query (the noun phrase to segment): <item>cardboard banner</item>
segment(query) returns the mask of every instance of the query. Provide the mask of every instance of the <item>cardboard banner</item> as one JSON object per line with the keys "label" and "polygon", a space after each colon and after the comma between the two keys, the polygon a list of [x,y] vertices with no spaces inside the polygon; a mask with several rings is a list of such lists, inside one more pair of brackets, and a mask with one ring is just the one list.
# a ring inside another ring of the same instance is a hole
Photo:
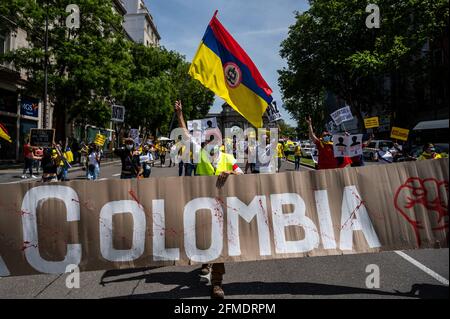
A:
{"label": "cardboard banner", "polygon": [[391,138],[400,140],[405,141],[409,140],[408,139],[409,131],[410,130],[401,128],[396,127],[392,127],[391,134]]}
{"label": "cardboard banner", "polygon": [[362,140],[363,134],[351,135],[339,135],[335,134],[333,137],[333,143],[334,157],[342,157],[346,156],[350,157],[362,155],[363,152],[362,147]]}
{"label": "cardboard banner", "polygon": [[78,265],[81,271],[168,265],[172,264],[185,265],[218,262],[229,262],[360,253],[432,247],[448,247],[448,191],[449,159],[423,161],[330,170],[230,176],[221,190],[216,187],[217,176],[191,177],[172,177],[135,180],[107,180],[94,182],[86,181],[73,181],[62,183],[28,183],[0,185],[0,276],[45,273],[55,274],[64,273],[68,265]]}
{"label": "cardboard banner", "polygon": [[32,128],[34,129],[30,129],[30,145],[34,147],[52,147],[54,143],[55,131],[55,129],[38,129]]}
{"label": "cardboard banner", "polygon": [[95,144],[101,147],[103,147],[106,141],[106,139],[107,137],[103,135],[99,134],[97,134],[94,141]]}
{"label": "cardboard banner", "polygon": [[344,122],[349,121],[353,119],[353,114],[352,116],[351,110],[349,106],[344,106],[346,107],[341,108],[330,114],[331,117],[336,124],[336,125],[340,125]]}
{"label": "cardboard banner", "polygon": [[365,118],[364,120],[364,124],[366,129],[375,128],[379,127],[379,118],[377,117],[371,117],[369,118]]}

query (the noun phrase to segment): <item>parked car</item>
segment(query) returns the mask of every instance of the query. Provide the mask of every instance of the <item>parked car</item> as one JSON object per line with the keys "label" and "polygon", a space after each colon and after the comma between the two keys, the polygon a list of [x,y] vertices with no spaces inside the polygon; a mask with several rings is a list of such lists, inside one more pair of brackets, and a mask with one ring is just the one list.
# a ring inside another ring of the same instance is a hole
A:
{"label": "parked car", "polygon": [[306,142],[302,142],[300,145],[301,149],[302,157],[311,157],[313,153],[314,148],[315,150],[315,145],[308,141]]}
{"label": "parked car", "polygon": [[363,155],[364,159],[370,160],[373,161],[377,161],[378,159],[377,151],[382,147],[387,147],[391,150],[394,146],[394,142],[393,142],[389,140],[374,140],[368,144],[363,150]]}

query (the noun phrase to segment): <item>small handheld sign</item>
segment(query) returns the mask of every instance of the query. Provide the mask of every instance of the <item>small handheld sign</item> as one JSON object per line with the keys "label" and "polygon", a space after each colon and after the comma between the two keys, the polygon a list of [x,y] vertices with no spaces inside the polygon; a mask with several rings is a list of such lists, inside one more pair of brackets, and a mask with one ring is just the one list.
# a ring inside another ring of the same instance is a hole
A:
{"label": "small handheld sign", "polygon": [[30,129],[30,145],[36,147],[52,147],[54,143],[55,129]]}

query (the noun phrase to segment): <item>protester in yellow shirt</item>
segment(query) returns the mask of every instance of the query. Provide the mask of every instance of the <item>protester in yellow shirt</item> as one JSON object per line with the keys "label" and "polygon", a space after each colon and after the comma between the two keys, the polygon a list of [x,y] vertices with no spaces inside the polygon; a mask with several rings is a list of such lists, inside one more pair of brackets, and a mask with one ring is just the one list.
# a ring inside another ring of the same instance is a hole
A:
{"label": "protester in yellow shirt", "polygon": [[295,167],[295,171],[299,171],[300,170],[301,154],[301,149],[300,144],[297,144],[294,149]]}
{"label": "protester in yellow shirt", "polygon": [[[196,175],[205,176],[209,176],[214,175],[219,176],[216,185],[219,189],[224,185],[229,175],[239,175],[243,173],[237,164],[234,156],[226,153],[220,152],[220,146],[218,145],[212,149],[212,153],[208,154],[204,148],[200,152],[200,161],[197,166],[196,171]],[[224,293],[222,287],[223,274],[225,273],[225,268],[223,263],[214,263],[211,267],[207,264],[202,265],[201,273],[206,274],[211,273],[211,283],[212,287],[211,298],[224,299]],[[175,103],[175,109],[180,127],[184,130],[185,137],[189,138],[187,127],[183,117],[181,100]],[[211,154],[214,160],[208,159]]]}
{"label": "protester in yellow shirt", "polygon": [[284,149],[283,144],[279,142],[277,145],[277,153],[278,163],[277,172],[279,172],[280,171],[282,162],[281,163],[282,158],[285,158]]}
{"label": "protester in yellow shirt", "polygon": [[437,154],[435,147],[432,143],[428,143],[424,146],[423,151],[423,153],[419,156],[418,160],[439,159],[443,158],[442,157],[438,152]]}

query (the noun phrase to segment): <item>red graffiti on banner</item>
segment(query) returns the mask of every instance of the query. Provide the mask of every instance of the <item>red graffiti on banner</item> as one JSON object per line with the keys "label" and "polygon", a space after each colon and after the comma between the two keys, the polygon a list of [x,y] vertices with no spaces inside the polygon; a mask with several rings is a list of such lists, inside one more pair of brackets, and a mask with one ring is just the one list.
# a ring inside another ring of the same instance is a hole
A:
{"label": "red graffiti on banner", "polygon": [[424,221],[420,219],[421,215],[413,209],[418,206],[423,206],[427,211],[428,224],[430,222],[432,231],[438,231],[448,229],[449,225],[448,220],[448,181],[440,180],[433,178],[422,179],[418,177],[411,177],[402,185],[397,190],[394,197],[394,204],[397,211],[413,226],[419,248],[421,244],[421,239],[420,230],[424,228]]}

